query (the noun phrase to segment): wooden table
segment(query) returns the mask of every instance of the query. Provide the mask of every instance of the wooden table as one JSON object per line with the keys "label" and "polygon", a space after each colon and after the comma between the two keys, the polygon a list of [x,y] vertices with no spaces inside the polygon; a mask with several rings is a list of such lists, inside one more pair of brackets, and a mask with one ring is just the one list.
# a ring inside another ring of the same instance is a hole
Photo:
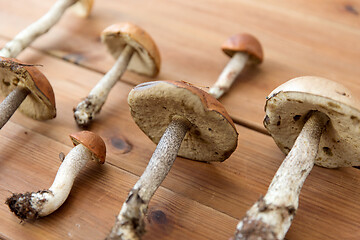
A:
{"label": "wooden table", "polygon": [[[168,176],[149,205],[146,239],[227,239],[233,235],[236,225],[251,205],[266,192],[267,187],[284,156],[262,127],[263,109],[266,95],[278,85],[296,76],[313,75],[325,77],[342,83],[359,96],[360,56],[360,3],[355,1],[317,0],[310,1],[302,0],[291,1],[205,0],[190,1],[182,0],[102,0],[96,2],[90,18],[83,19],[68,11],[57,25],[18,56],[19,60],[43,65],[41,69],[51,82],[55,92],[57,107],[57,119],[38,123],[17,112],[1,131],[0,162],[0,201],[4,202],[11,192],[35,191],[49,187],[61,162],[58,157],[60,152],[67,153],[72,147],[68,134],[79,130],[74,122],[72,109],[90,90],[114,62],[100,41],[99,34],[106,26],[117,22],[128,21],[140,25],[150,33],[158,45],[162,58],[162,69],[158,79],[184,80],[203,87],[211,86],[229,59],[220,51],[219,46],[228,36],[241,32],[248,32],[258,37],[263,45],[265,56],[264,63],[258,67],[246,69],[230,91],[221,100],[236,123],[239,134],[238,148],[226,162],[206,164],[178,158]],[[83,169],[75,182],[69,198],[60,209],[51,215],[33,222],[22,223],[10,212],[5,204],[0,204],[0,239],[104,239],[110,230],[128,192],[146,167],[148,160],[156,146],[140,131],[131,118],[126,100],[128,92],[134,85],[151,79],[127,72],[113,89],[106,104],[91,129],[105,139],[107,146],[107,162],[103,167],[91,162]],[[360,171],[354,168],[330,169],[314,167],[302,190],[299,209],[286,239],[360,239]],[[56,0],[0,0],[0,45],[4,43],[47,11]]]}

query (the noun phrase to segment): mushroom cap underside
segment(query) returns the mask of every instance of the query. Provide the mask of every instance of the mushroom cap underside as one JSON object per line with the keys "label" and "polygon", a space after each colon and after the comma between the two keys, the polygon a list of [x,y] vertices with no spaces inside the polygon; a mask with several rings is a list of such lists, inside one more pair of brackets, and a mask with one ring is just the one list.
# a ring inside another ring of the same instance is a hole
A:
{"label": "mushroom cap underside", "polygon": [[222,44],[221,48],[225,54],[226,54],[231,57],[237,52],[243,52],[248,54],[249,56],[250,63],[259,64],[263,61],[263,52],[262,47],[260,43],[255,37],[251,35],[246,33],[241,33],[243,34],[238,34],[234,35],[229,38]]}
{"label": "mushroom cap underside", "polygon": [[20,86],[29,89],[30,92],[18,108],[20,112],[36,120],[44,120],[51,119],[56,117],[56,113],[55,98],[53,90],[48,80],[35,66],[21,62],[15,59],[10,58],[0,57],[0,91],[3,96],[7,96],[11,92],[18,86]]}
{"label": "mushroom cap underside", "polygon": [[78,15],[82,17],[88,17],[90,14],[93,6],[94,0],[79,0],[71,7],[74,12]]}
{"label": "mushroom cap underside", "polygon": [[107,48],[116,60],[120,55],[127,44],[134,48],[135,51],[128,65],[127,69],[135,72],[141,74],[151,77],[155,77],[159,73],[161,62],[160,54],[158,48],[153,40],[149,34],[139,27],[131,23],[126,22],[112,25],[108,27],[102,32],[101,37],[102,41],[107,47]]}
{"label": "mushroom cap underside", "polygon": [[91,150],[94,160],[102,164],[104,164],[106,156],[106,146],[102,138],[98,135],[92,132],[88,131],[81,131],[76,133],[70,134],[70,137],[74,145],[75,146],[79,144],[81,144],[86,147],[90,152]]}
{"label": "mushroom cap underside", "polygon": [[331,168],[355,166],[360,166],[360,113],[359,102],[352,95],[350,91],[339,84],[323,78],[309,76],[292,79],[277,88],[270,94],[265,107],[266,116],[264,120],[264,125],[269,132],[280,149],[286,154],[288,154],[305,123],[312,111],[319,111],[327,115],[330,119],[322,133],[315,162],[319,166]]}
{"label": "mushroom cap underside", "polygon": [[128,101],[133,119],[140,128],[151,140],[157,144],[160,140],[167,127],[174,117],[182,117],[188,120],[192,124],[189,130],[186,134],[180,148],[178,155],[190,159],[209,162],[212,161],[223,161],[229,157],[236,148],[238,134],[232,121],[222,104],[213,97],[205,92],[191,85],[184,82],[166,81],[155,81],[141,84],[135,87],[129,94]]}

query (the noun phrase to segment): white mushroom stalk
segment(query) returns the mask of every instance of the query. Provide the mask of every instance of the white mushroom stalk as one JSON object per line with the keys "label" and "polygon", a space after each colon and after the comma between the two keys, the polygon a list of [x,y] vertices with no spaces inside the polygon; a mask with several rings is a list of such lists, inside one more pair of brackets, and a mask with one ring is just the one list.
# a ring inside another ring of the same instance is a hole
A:
{"label": "white mushroom stalk", "polygon": [[320,139],[322,132],[326,125],[329,119],[326,115],[320,112],[316,111],[308,119],[295,142],[291,150],[281,165],[271,183],[265,196],[261,198],[247,211],[246,215],[238,225],[234,238],[235,240],[246,239],[263,239],[272,240],[283,239],[290,226],[298,207],[300,191],[306,179],[313,167],[318,151]]}
{"label": "white mushroom stalk", "polygon": [[239,75],[244,68],[249,58],[248,54],[244,52],[236,52],[221,73],[214,85],[210,88],[209,93],[217,99],[219,99],[222,95],[228,91],[233,83]]}
{"label": "white mushroom stalk", "polygon": [[15,194],[6,200],[6,203],[14,214],[22,220],[35,219],[49,215],[60,207],[64,203],[68,196],[72,187],[74,181],[79,172],[92,157],[92,152],[87,148],[81,144],[79,144],[72,149],[65,158],[58,171],[52,186],[48,189],[35,192],[29,192],[22,194]]}
{"label": "white mushroom stalk", "polygon": [[141,239],[141,237],[145,232],[145,225],[144,221],[150,199],[168,174],[175,160],[184,137],[190,127],[190,123],[188,120],[179,117],[174,119],[167,128],[156,148],[156,149],[152,156],[146,169],[129,194],[127,199],[123,205],[110,234],[106,239],[115,239],[130,240]]}
{"label": "white mushroom stalk", "polygon": [[58,0],[47,13],[35,22],[19,33],[14,37],[14,39],[7,43],[0,51],[0,56],[11,58],[15,58],[18,54],[32,43],[35,39],[48,31],[51,27],[57,23],[67,8],[79,1],[77,0]]}
{"label": "white mushroom stalk", "polygon": [[30,92],[28,89],[20,86],[17,86],[0,104],[0,129],[5,125],[20,105]]}
{"label": "white mushroom stalk", "polygon": [[108,96],[111,90],[117,81],[124,73],[129,63],[134,52],[134,48],[129,45],[127,45],[123,50],[113,66],[96,85],[90,92],[86,98],[81,102],[78,105],[74,110],[74,116],[77,123],[80,127],[87,127],[91,122],[94,118],[97,113],[99,113]]}

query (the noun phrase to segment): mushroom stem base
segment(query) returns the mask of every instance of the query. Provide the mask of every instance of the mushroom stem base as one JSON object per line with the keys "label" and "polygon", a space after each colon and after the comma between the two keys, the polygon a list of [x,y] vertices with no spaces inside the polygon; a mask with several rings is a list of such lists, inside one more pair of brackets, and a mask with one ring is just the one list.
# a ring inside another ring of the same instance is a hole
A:
{"label": "mushroom stem base", "polygon": [[298,207],[299,197],[301,189],[306,179],[314,165],[315,158],[317,154],[320,140],[322,132],[329,119],[326,115],[320,112],[314,112],[307,121],[289,153],[277,171],[269,187],[265,197],[261,198],[247,211],[246,215],[238,225],[234,239],[238,240],[243,239],[283,239],[290,226]]}
{"label": "mushroom stem base", "polygon": [[236,79],[240,73],[244,68],[249,57],[247,53],[240,52],[236,52],[221,73],[214,85],[210,88],[209,93],[217,99],[218,99],[225,93],[226,93]]}
{"label": "mushroom stem base", "polygon": [[0,107],[0,129],[4,126],[14,113],[29,93],[29,89],[18,86],[1,102]]}
{"label": "mushroom stem base", "polygon": [[113,228],[107,239],[112,239],[131,240],[140,239],[145,232],[145,217],[148,205],[151,198],[155,192],[167,175],[171,168],[175,160],[183,139],[188,131],[190,126],[190,122],[184,118],[174,117],[159,142],[151,158],[147,167],[142,175],[131,191],[120,212]]}
{"label": "mushroom stem base", "polygon": [[123,50],[121,54],[113,66],[96,85],[91,91],[84,101],[79,103],[74,110],[74,117],[76,122],[79,126],[83,128],[89,126],[91,122],[95,117],[96,114],[99,113],[108,96],[111,90],[117,81],[124,73],[129,63],[134,52],[134,48],[129,45],[127,45]]}

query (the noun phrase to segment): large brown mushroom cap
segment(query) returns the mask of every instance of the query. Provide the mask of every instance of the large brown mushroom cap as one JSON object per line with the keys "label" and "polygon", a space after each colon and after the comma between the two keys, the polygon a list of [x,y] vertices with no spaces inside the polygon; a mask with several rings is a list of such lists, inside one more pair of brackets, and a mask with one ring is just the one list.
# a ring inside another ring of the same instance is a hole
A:
{"label": "large brown mushroom cap", "polygon": [[93,6],[94,0],[79,0],[72,6],[72,10],[76,12],[79,16],[86,17],[88,17],[90,14]]}
{"label": "large brown mushroom cap", "polygon": [[129,93],[128,100],[132,116],[139,127],[151,140],[157,144],[165,131],[165,130],[175,116],[179,116],[188,120],[192,125],[190,129],[185,136],[179,151],[178,155],[187,158],[200,161],[223,161],[229,157],[236,148],[238,134],[232,121],[222,104],[213,97],[205,92],[191,85],[184,82],[166,81],[156,81],[141,84],[137,86]]}
{"label": "large brown mushroom cap", "polygon": [[0,57],[0,91],[3,96],[6,96],[15,89],[18,85],[29,89],[30,93],[20,105],[19,110],[26,115],[37,120],[45,120],[55,118],[56,115],[55,98],[53,90],[48,80],[35,66],[23,63],[15,59],[11,58]]}
{"label": "large brown mushroom cap", "polygon": [[102,164],[105,162],[106,154],[106,146],[102,138],[98,135],[92,132],[88,131],[82,131],[80,132],[74,133],[70,135],[70,137],[74,145],[75,146],[79,144],[83,145],[92,152],[94,160]]}
{"label": "large brown mushroom cap", "polygon": [[238,34],[234,35],[229,38],[223,43],[221,47],[224,53],[231,57],[237,52],[244,52],[248,54],[249,54],[249,58],[251,63],[260,64],[263,60],[263,52],[262,47],[259,41],[253,36],[249,34],[243,33],[242,34]]}
{"label": "large brown mushroom cap", "polygon": [[139,27],[131,23],[126,22],[112,25],[108,27],[102,32],[101,37],[102,41],[107,47],[110,53],[117,59],[121,53],[124,48],[127,44],[131,46],[135,49],[135,52],[131,59],[127,68],[128,69],[135,72],[152,77],[156,76],[159,72],[160,68],[161,60],[159,51],[155,43],[149,34]]}
{"label": "large brown mushroom cap", "polygon": [[337,83],[323,78],[307,76],[293,79],[283,84],[274,90],[269,96],[265,106],[266,116],[263,123],[274,139],[279,148],[286,154],[290,151],[296,139],[303,127],[309,114],[313,111],[319,111],[327,115],[330,120],[322,134],[315,163],[321,166],[330,168],[356,166],[360,165],[360,108],[359,101],[354,98],[349,90]]}

